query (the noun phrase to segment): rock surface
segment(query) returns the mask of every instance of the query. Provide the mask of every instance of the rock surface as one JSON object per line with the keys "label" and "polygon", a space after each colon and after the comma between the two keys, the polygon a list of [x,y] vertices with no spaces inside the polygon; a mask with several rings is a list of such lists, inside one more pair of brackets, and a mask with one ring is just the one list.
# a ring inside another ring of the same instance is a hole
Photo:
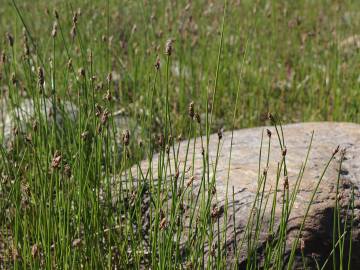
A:
{"label": "rock surface", "polygon": [[[27,128],[31,127],[34,120],[39,120],[34,101],[31,99],[24,99],[15,109],[10,110],[5,99],[0,99],[0,141],[7,142],[12,138],[13,128],[17,127],[19,131],[25,133]],[[66,120],[71,124],[75,124],[78,119],[79,108],[75,104],[69,101],[64,101],[66,102],[57,103],[56,116],[56,125],[58,125],[60,131],[62,131]],[[133,135],[133,133],[139,132],[139,126],[131,121],[129,117],[123,116],[120,110],[113,115],[114,119],[114,123],[118,136],[116,136],[116,148],[117,153],[122,154],[122,149],[121,134],[125,129],[129,129]],[[50,99],[40,100],[39,112],[42,118],[46,117],[50,124],[54,110],[53,105]]]}
{"label": "rock surface", "polygon": [[[353,269],[360,269],[360,258],[356,254],[360,247],[360,125],[347,123],[337,123],[324,122],[320,123],[310,123],[292,124],[283,126],[286,150],[286,163],[288,174],[289,189],[291,194],[305,160],[313,130],[314,135],[308,160],[289,219],[287,230],[287,242],[285,250],[286,261],[289,255],[291,246],[296,236],[312,194],[326,164],[330,159],[335,148],[339,145],[341,149],[346,149],[342,167],[339,173],[340,151],[333,159],[322,180],[310,209],[301,238],[304,253],[310,266],[314,266],[314,255],[320,266],[329,255],[332,249],[332,240],[333,216],[336,195],[338,175],[340,175],[339,202],[341,208],[342,221],[344,221],[351,200],[352,188],[354,186],[354,216],[352,236],[353,242],[353,247],[352,265]],[[268,152],[268,143],[267,128],[271,131],[271,149],[264,195],[271,202],[267,205],[260,235],[257,242],[259,258],[261,262],[262,250],[269,238],[270,207],[276,185],[277,166],[282,161],[282,152],[274,127],[259,127],[234,131],[231,164],[228,183],[229,205],[230,209],[235,208],[235,230],[232,225],[228,225],[227,232],[228,254],[234,254],[232,247],[235,240],[242,237],[257,194],[259,169],[261,175],[266,167],[266,160]],[[224,205],[226,193],[231,136],[231,132],[225,132],[221,141],[218,163],[215,176],[217,200],[218,206]],[[189,157],[195,150],[194,171],[194,185],[199,186],[203,171],[203,159],[201,153],[201,140],[197,138],[193,148],[194,139],[190,142]],[[276,232],[282,205],[282,196],[284,189],[284,178],[282,175],[279,179],[276,213],[272,231]],[[209,153],[211,163],[215,164],[218,141],[218,134],[210,136]],[[184,166],[187,142],[181,142],[179,154],[180,168]],[[302,267],[301,255],[298,248],[295,260],[296,269]],[[240,252],[240,268],[246,267],[246,256],[245,252]],[[262,133],[264,131],[261,163],[259,167],[259,153]],[[152,162],[153,172],[157,171],[157,155]],[[150,165],[144,161],[141,165],[144,173]],[[234,201],[230,200],[234,186]],[[229,210],[229,220],[233,220],[232,215]],[[185,179],[192,177],[188,172]],[[172,171],[174,172],[174,163],[172,159]],[[332,266],[331,257],[328,266]],[[187,165],[192,164],[189,158]]]}
{"label": "rock surface", "polygon": [[[32,123],[36,118],[37,114],[36,109],[37,111],[36,105],[32,99],[25,99],[15,108],[11,112],[6,100],[2,99],[0,102],[1,109],[0,110],[0,138],[2,137],[4,142],[6,142],[11,138],[11,134],[14,127],[18,127],[21,132],[25,132],[27,127],[32,125]],[[62,104],[57,103],[56,116],[56,124],[60,127],[62,127],[65,121],[75,122],[77,118],[78,113],[78,109],[76,105],[68,101],[67,101],[60,103]],[[54,111],[54,107],[50,99],[46,99],[39,102],[39,111],[42,117],[49,119],[51,118]]]}

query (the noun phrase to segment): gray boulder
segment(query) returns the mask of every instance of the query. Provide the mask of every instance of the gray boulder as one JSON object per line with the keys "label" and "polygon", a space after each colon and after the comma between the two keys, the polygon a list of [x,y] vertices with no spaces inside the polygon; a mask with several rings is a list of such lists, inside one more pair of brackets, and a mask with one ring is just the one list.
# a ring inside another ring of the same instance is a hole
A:
{"label": "gray boulder", "polygon": [[[2,138],[5,143],[11,139],[13,129],[16,127],[21,132],[26,132],[27,127],[32,125],[32,122],[40,116],[48,121],[53,119],[53,115],[55,111],[52,101],[50,99],[40,100],[37,104],[31,99],[25,99],[17,106],[11,111],[8,104],[9,100],[2,99],[0,101],[1,105],[0,114],[0,138]],[[64,125],[64,121],[76,122],[77,117],[78,113],[78,109],[76,105],[68,101],[66,101],[61,103],[57,102],[56,107],[56,123],[60,128]]]}
{"label": "gray boulder", "polygon": [[[303,264],[301,253],[302,250],[309,267],[315,268],[315,258],[320,265],[328,258],[332,248],[333,216],[337,193],[341,218],[341,226],[344,226],[346,218],[350,219],[352,204],[354,207],[354,215],[352,233],[352,269],[360,269],[360,258],[356,255],[360,247],[360,125],[348,123],[341,123],[320,122],[284,125],[283,129],[285,141],[286,153],[281,148],[274,127],[261,127],[234,131],[230,169],[228,174],[231,132],[225,132],[220,143],[218,163],[215,176],[216,192],[212,203],[216,204],[218,208],[224,207],[227,193],[229,202],[228,223],[226,230],[226,244],[223,248],[227,250],[229,267],[234,263],[236,252],[233,248],[240,243],[240,239],[248,237],[244,233],[255,230],[246,226],[250,217],[260,208],[264,215],[260,228],[260,233],[255,242],[255,248],[260,265],[264,263],[264,251],[267,245],[277,237],[282,209],[284,202],[284,188],[288,184],[290,194],[296,194],[291,213],[288,217],[286,230],[285,263],[289,260],[291,247],[298,235],[313,192],[324,169],[338,145],[346,151],[339,151],[334,157],[322,179],[316,193],[303,227],[301,238],[295,252],[295,268],[301,268]],[[193,148],[194,140],[190,141],[189,157],[186,167],[192,164],[192,156],[195,150],[194,161],[194,174],[188,169],[185,178],[185,183],[194,175],[194,197],[197,192],[204,171],[201,141],[198,137]],[[209,153],[210,161],[210,180],[214,172],[218,142],[218,134],[210,135]],[[246,267],[247,259],[247,246],[245,240],[245,244],[239,251],[238,262],[241,269]],[[187,141],[180,143],[179,157],[180,173],[184,165],[187,145]],[[285,153],[288,181],[282,174],[277,178],[277,169]],[[152,170],[155,180],[158,166],[158,155],[153,157]],[[274,219],[271,223],[271,208],[274,198],[275,190],[277,193]],[[272,134],[270,139],[271,147],[268,166],[266,166],[269,139],[266,129],[270,130]],[[313,130],[314,135],[306,167],[304,168],[305,161]],[[258,195],[259,185],[259,180],[264,174],[265,169],[266,183],[260,187],[260,196]],[[144,175],[149,168],[149,163],[145,161],[140,164]],[[264,138],[261,150],[261,161],[259,166],[259,157],[262,132]],[[340,153],[344,154],[341,170],[339,172]],[[175,173],[174,162],[171,154],[171,171]],[[220,228],[224,227],[223,220],[220,216]],[[338,176],[340,176],[340,184],[338,192],[337,187]],[[352,203],[352,187],[354,191],[354,203]],[[331,257],[327,267],[333,266]],[[139,169],[135,168],[132,175],[136,175]],[[345,236],[348,241],[350,236],[349,230]],[[298,183],[297,193],[292,193]],[[261,194],[264,202],[260,205]],[[232,198],[234,188],[234,201]]]}

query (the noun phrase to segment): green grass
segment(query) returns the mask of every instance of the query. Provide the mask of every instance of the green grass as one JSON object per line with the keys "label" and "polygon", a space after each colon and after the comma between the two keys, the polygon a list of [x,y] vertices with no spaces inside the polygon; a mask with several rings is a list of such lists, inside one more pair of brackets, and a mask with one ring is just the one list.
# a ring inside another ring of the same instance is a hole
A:
{"label": "green grass", "polygon": [[[159,269],[201,267],[223,269],[228,264],[227,255],[219,244],[212,247],[213,256],[206,256],[204,245],[211,243],[224,243],[226,235],[221,233],[217,209],[210,205],[217,193],[212,191],[217,182],[211,171],[217,169],[217,159],[214,166],[208,157],[209,135],[221,128],[227,130],[269,124],[277,125],[279,144],[285,149],[280,123],[319,120],[360,122],[358,104],[359,100],[358,49],[354,44],[344,48],[343,41],[356,34],[360,17],[358,1],[241,1],[229,0],[226,4],[222,1],[113,1],[22,1],[10,0],[0,7],[0,35],[3,39],[0,49],[4,56],[0,66],[0,94],[10,110],[16,108],[25,97],[34,100],[35,116],[27,129],[17,131],[11,144],[0,148],[0,267],[20,269],[56,268],[60,269],[147,268]],[[259,268],[256,250],[266,203],[276,208],[276,191],[273,198],[266,196],[263,191],[268,176],[261,172],[259,163],[258,195],[243,238],[238,241],[235,257],[247,248],[246,269]],[[264,268],[291,268],[292,255],[288,263],[283,259],[288,219],[298,186],[292,190],[284,190],[284,200],[280,225],[275,240],[266,246]],[[192,163],[194,153],[190,152],[190,139],[199,136],[204,149],[201,187],[196,197],[190,196],[192,186],[185,177],[185,172]],[[52,125],[57,113],[47,116],[41,114],[44,99],[50,100],[53,106],[61,111],[65,101],[71,101],[80,109],[76,123],[64,118],[63,126]],[[326,263],[350,268],[344,258],[346,230],[338,223],[333,232],[333,251]],[[178,159],[178,139],[179,135],[188,142],[186,164],[171,166],[168,158]],[[157,172],[133,170],[143,158],[151,162],[154,153],[160,153]],[[120,127],[111,115],[119,110],[130,119],[129,127]],[[279,164],[277,184],[287,175],[285,154]],[[183,223],[185,206],[189,206],[189,230]],[[233,195],[229,193],[224,210],[225,219],[233,210],[227,204]],[[124,175],[123,183],[113,187],[115,175]],[[334,222],[340,222],[340,208],[335,204]],[[122,141],[123,146],[121,155],[113,147]],[[129,141],[122,133],[125,128],[131,129]],[[148,227],[143,228],[145,211],[149,218]],[[276,116],[271,122],[267,116],[270,111]],[[184,237],[188,239],[183,246],[179,244]],[[304,167],[297,178],[300,184]],[[350,216],[346,224],[353,224]],[[294,242],[293,255],[298,246]]]}

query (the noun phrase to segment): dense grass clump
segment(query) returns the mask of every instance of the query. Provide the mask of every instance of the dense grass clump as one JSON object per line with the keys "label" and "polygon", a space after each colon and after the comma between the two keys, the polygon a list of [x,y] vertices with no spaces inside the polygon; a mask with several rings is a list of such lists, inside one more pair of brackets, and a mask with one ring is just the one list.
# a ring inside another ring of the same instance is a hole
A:
{"label": "dense grass clump", "polygon": [[[224,247],[226,236],[220,229],[220,209],[212,205],[216,192],[215,174],[217,163],[209,159],[209,135],[218,132],[220,146],[223,130],[267,124],[277,125],[279,143],[284,143],[280,123],[313,120],[360,121],[358,103],[360,96],[357,67],[360,38],[353,33],[359,27],[360,5],[357,1],[274,1],[147,1],[143,0],[103,1],[22,1],[10,0],[0,6],[0,52],[0,268],[31,269],[103,269],[143,268],[172,269],[207,267],[211,269],[238,268],[238,255],[247,247],[247,269],[259,268],[256,248],[264,206],[262,189],[266,181],[266,174],[259,174],[259,199],[254,204],[254,212],[230,262]],[[264,268],[290,268],[301,235],[300,231],[289,260],[283,261],[287,222],[297,190],[287,190],[276,244],[266,247]],[[185,177],[193,161],[193,154],[189,150],[190,138],[200,137],[202,141],[204,169],[200,188],[194,198],[191,179]],[[343,264],[343,237],[349,231],[342,231],[334,227],[333,252],[334,265]],[[178,145],[181,140],[187,140],[187,161],[180,166],[178,162]],[[145,158],[150,165],[156,152],[158,158],[156,171],[142,171],[139,162]],[[25,121],[18,113],[29,100],[32,113]],[[287,176],[285,154],[277,171],[280,176]],[[226,201],[224,212],[225,227],[231,209]],[[336,150],[325,167],[324,172],[338,150]],[[341,219],[337,211],[333,220]],[[11,125],[5,119],[11,116]]]}

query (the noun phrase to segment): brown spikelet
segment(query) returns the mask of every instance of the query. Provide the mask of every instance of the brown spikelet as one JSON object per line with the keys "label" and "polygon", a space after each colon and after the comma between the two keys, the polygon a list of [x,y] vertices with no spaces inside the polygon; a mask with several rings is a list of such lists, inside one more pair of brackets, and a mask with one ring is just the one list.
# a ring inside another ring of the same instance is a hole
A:
{"label": "brown spikelet", "polygon": [[45,87],[44,86],[45,79],[44,76],[44,71],[42,67],[39,67],[38,70],[38,83],[41,88]]}
{"label": "brown spikelet", "polygon": [[164,135],[162,134],[161,133],[158,137],[158,145],[161,147],[165,146],[164,145]]}
{"label": "brown spikelet", "polygon": [[78,12],[75,12],[72,19],[73,24],[76,25],[78,21]]}
{"label": "brown spikelet", "polygon": [[176,170],[174,177],[176,181],[178,179],[180,174],[179,169],[176,169]]}
{"label": "brown spikelet", "polygon": [[72,59],[70,58],[67,63],[67,67],[69,71],[70,70],[73,68],[72,63]]}
{"label": "brown spikelet", "polygon": [[156,70],[159,70],[160,68],[160,58],[157,58],[155,65]]}
{"label": "brown spikelet", "polygon": [[6,34],[8,42],[11,48],[12,46],[13,48],[14,43],[14,39],[11,33],[7,32],[9,33]]}
{"label": "brown spikelet", "polygon": [[98,117],[102,114],[103,108],[101,107],[102,106],[96,103],[95,106],[95,115]]}
{"label": "brown spikelet", "polygon": [[222,129],[219,129],[217,135],[218,133],[218,138],[220,141],[223,137],[223,133]]}
{"label": "brown spikelet", "polygon": [[106,94],[103,96],[103,99],[109,101],[109,102],[112,100],[112,96],[110,90],[107,90]]}
{"label": "brown spikelet", "polygon": [[111,83],[112,79],[112,74],[110,71],[107,76],[107,82],[110,83]]}
{"label": "brown spikelet", "polygon": [[69,164],[65,164],[64,167],[64,175],[68,178],[70,178],[72,174],[71,166]]}
{"label": "brown spikelet", "polygon": [[305,248],[305,242],[303,238],[301,236],[300,241],[300,249],[302,253],[304,252]]}
{"label": "brown spikelet", "polygon": [[73,25],[70,32],[70,37],[71,35],[72,40],[74,40],[76,36],[76,25]]}
{"label": "brown spikelet", "polygon": [[263,171],[264,178],[265,176],[266,178],[268,171],[268,169],[270,168],[266,167],[265,167]]}
{"label": "brown spikelet", "polygon": [[173,39],[168,39],[165,46],[165,54],[168,54],[166,55],[171,56],[173,49]]}
{"label": "brown spikelet", "polygon": [[273,125],[275,123],[275,119],[273,115],[269,112],[268,114],[268,118],[271,122]]}
{"label": "brown spikelet", "polygon": [[52,37],[55,38],[57,34],[57,30],[58,26],[57,22],[54,22],[53,27],[51,34]]}
{"label": "brown spikelet", "polygon": [[12,257],[13,261],[21,260],[19,259],[21,258],[18,250],[16,247],[13,247],[12,250]]}
{"label": "brown spikelet", "polygon": [[189,104],[188,113],[189,117],[192,119],[193,119],[195,115],[194,110],[194,102],[192,102]]}
{"label": "brown spikelet", "polygon": [[193,175],[189,180],[186,185],[187,187],[191,186],[195,178]]}
{"label": "brown spikelet", "polygon": [[32,124],[32,128],[35,133],[38,129],[38,121],[34,120]]}
{"label": "brown spikelet", "polygon": [[215,205],[213,205],[213,207],[211,211],[211,217],[214,219],[219,217],[220,216],[220,212],[219,208]]}
{"label": "brown spikelet", "polygon": [[200,124],[201,124],[201,118],[199,114],[200,113],[195,113],[195,116],[194,116],[197,123]]}
{"label": "brown spikelet", "polygon": [[107,109],[105,109],[102,114],[101,117],[101,119],[100,120],[102,125],[105,125],[107,123],[110,113]]}
{"label": "brown spikelet", "polygon": [[80,246],[82,241],[80,240],[82,239],[78,238],[73,240],[72,245],[74,247],[79,247]]}
{"label": "brown spikelet", "polygon": [[59,20],[59,14],[57,10],[55,8],[54,13],[54,15],[57,20]]}
{"label": "brown spikelet", "polygon": [[4,51],[2,51],[1,56],[1,63],[4,64],[6,63],[6,55]]}
{"label": "brown spikelet", "polygon": [[39,246],[36,244],[34,244],[31,249],[31,254],[33,258],[36,258],[38,256],[39,252]]}
{"label": "brown spikelet", "polygon": [[83,68],[79,68],[78,73],[80,74],[78,75],[84,78],[86,74],[85,73],[85,69]]}
{"label": "brown spikelet", "polygon": [[13,85],[16,85],[18,81],[17,80],[16,74],[13,72],[11,75],[11,81]]}
{"label": "brown spikelet", "polygon": [[288,190],[289,189],[289,185],[288,176],[285,176],[284,181],[284,190]]}
{"label": "brown spikelet", "polygon": [[126,129],[123,133],[122,136],[122,140],[124,145],[127,146],[129,145],[130,141],[130,134],[129,130]]}
{"label": "brown spikelet", "polygon": [[62,156],[60,152],[57,150],[56,150],[53,157],[51,164],[51,167],[54,169],[58,169],[60,166],[62,160]]}
{"label": "brown spikelet", "polygon": [[161,221],[159,225],[159,229],[162,230],[164,230],[167,226],[167,221],[165,216]]}

